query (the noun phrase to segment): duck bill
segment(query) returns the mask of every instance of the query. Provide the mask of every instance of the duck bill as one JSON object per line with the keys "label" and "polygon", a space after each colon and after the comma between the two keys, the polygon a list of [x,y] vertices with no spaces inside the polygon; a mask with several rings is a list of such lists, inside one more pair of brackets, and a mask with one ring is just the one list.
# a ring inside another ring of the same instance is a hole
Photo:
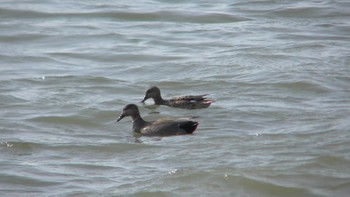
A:
{"label": "duck bill", "polygon": [[126,116],[122,113],[117,119],[116,122],[118,122]]}
{"label": "duck bill", "polygon": [[143,103],[149,98],[145,97],[144,98],[141,102],[142,103]]}

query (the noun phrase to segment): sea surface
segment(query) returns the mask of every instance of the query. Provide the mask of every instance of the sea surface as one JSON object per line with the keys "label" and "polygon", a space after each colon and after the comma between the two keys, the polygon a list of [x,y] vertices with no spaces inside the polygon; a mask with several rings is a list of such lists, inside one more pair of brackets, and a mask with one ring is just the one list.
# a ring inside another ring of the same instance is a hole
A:
{"label": "sea surface", "polygon": [[[0,0],[0,196],[8,197],[29,196],[93,196],[182,197],[187,196],[214,197],[349,197],[350,190],[350,1],[344,0],[188,0],[142,0],[138,1],[120,0]],[[132,133],[132,123],[129,116],[116,124],[116,119],[126,104],[137,104],[144,119],[192,117],[200,123],[193,135],[166,137],[140,137]],[[186,95],[206,94],[216,101],[207,109],[186,110],[154,105],[152,100],[140,104],[147,88],[158,85],[164,98]]]}

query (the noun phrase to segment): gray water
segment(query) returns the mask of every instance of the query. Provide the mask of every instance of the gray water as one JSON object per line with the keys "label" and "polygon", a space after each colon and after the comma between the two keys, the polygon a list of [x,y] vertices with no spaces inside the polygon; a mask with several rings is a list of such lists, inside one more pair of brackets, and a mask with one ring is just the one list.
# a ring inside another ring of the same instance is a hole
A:
{"label": "gray water", "polygon": [[[350,2],[338,0],[290,1],[259,0],[215,1],[175,1],[167,0],[131,1],[36,0],[20,1],[5,0],[0,3],[0,181],[0,196],[248,196],[270,197],[277,196],[314,196],[344,197],[350,194]],[[114,123],[125,104],[136,103],[144,119],[153,120],[163,117],[196,117],[200,124],[194,135],[168,137],[139,137],[132,135],[130,118]],[[147,101],[146,106],[140,103],[146,89],[154,85],[160,87],[164,98],[192,94],[209,94],[215,101],[209,109],[187,110],[152,106],[152,101]]]}

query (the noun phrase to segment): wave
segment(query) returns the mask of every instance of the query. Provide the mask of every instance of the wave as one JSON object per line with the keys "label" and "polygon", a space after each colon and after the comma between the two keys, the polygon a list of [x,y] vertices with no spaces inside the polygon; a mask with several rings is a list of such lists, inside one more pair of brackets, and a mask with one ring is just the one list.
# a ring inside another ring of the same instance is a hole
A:
{"label": "wave", "polygon": [[28,10],[8,9],[0,8],[0,16],[3,18],[13,18],[18,19],[27,18],[50,18],[55,17],[62,18],[60,17],[68,18],[75,17],[80,18],[82,17],[87,19],[90,18],[110,18],[115,20],[132,21],[154,21],[177,22],[181,22],[185,21],[188,23],[228,23],[246,21],[251,19],[242,16],[225,13],[203,12],[176,11],[165,10],[149,12],[133,11],[111,11],[89,12],[82,12],[78,13],[68,12],[60,12],[52,13],[36,11]]}

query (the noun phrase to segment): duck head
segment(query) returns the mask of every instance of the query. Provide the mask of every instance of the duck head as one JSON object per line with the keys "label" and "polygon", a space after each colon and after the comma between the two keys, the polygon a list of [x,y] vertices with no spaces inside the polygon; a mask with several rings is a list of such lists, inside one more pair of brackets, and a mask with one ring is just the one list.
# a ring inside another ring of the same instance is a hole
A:
{"label": "duck head", "polygon": [[160,95],[160,89],[158,87],[154,86],[155,87],[152,87],[146,91],[144,99],[140,102],[144,103],[147,99],[151,98],[155,99],[156,98],[161,98]]}
{"label": "duck head", "polygon": [[131,116],[134,119],[139,116],[139,111],[137,106],[133,104],[129,104],[125,106],[122,112],[118,118],[116,122],[118,122],[122,119],[127,116]]}

